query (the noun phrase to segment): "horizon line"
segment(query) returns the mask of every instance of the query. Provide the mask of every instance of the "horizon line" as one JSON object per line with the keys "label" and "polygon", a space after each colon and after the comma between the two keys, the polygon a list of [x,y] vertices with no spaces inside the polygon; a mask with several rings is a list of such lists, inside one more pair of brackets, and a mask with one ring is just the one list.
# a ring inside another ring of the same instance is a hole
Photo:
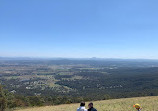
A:
{"label": "horizon line", "polygon": [[92,60],[97,59],[103,59],[101,60],[105,59],[103,60],[108,59],[113,59],[117,60],[115,59],[124,60],[158,60],[158,59],[150,58],[117,58],[113,57],[113,58],[108,57],[110,58],[106,57],[102,58],[104,57],[35,57],[31,56],[33,57],[29,56],[0,56],[0,60],[2,58],[6,58],[13,59],[17,58],[21,59],[19,58],[23,59],[21,58],[26,59],[24,58],[31,59],[92,59],[90,60],[94,59]]}

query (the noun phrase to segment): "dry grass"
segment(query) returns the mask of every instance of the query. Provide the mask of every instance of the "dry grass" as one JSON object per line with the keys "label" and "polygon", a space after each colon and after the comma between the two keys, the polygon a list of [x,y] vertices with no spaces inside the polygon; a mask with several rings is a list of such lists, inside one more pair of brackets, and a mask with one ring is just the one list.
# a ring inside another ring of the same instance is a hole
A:
{"label": "dry grass", "polygon": [[[142,111],[158,111],[158,97],[156,96],[152,96],[154,97],[146,97],[134,98],[118,99],[111,100],[99,101],[95,101],[94,103],[94,107],[100,111],[136,111],[133,107],[134,104],[137,103],[141,104],[142,108],[143,108]],[[79,105],[80,104],[68,104],[66,105],[50,106],[41,107],[37,107],[24,109],[14,110],[17,111],[76,111],[76,110]],[[86,107],[87,105],[89,103],[86,103]]]}

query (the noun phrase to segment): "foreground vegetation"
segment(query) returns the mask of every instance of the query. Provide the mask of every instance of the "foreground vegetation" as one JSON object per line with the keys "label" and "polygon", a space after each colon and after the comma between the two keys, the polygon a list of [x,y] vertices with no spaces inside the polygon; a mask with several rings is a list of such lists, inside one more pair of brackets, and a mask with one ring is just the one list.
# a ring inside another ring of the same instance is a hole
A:
{"label": "foreground vegetation", "polygon": [[[152,96],[154,97],[141,97],[133,98],[117,99],[110,100],[98,101],[94,102],[94,106],[99,110],[97,111],[135,111],[135,109],[133,107],[134,104],[137,103],[141,104],[141,105],[143,109],[142,111],[157,111],[158,107],[158,97],[156,96]],[[18,109],[14,111],[75,111],[79,105],[80,104],[68,104],[66,105],[50,106],[41,107],[37,107],[25,109]],[[86,105],[88,104],[87,102]]]}

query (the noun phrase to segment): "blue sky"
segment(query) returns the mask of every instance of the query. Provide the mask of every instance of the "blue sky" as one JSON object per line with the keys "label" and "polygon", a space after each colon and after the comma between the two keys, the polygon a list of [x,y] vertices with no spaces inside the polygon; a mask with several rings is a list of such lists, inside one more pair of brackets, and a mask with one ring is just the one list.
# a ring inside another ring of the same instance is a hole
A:
{"label": "blue sky", "polygon": [[113,58],[139,58],[158,59],[158,13],[157,0],[0,0],[0,56],[15,57],[66,57],[81,58],[90,57]]}

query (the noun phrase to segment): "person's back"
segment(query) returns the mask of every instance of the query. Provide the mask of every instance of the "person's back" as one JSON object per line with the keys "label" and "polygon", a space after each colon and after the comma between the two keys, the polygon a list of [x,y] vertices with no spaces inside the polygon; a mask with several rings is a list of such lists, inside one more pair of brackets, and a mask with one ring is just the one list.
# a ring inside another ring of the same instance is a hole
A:
{"label": "person's back", "polygon": [[90,108],[90,109],[87,110],[89,111],[98,111],[94,108]]}
{"label": "person's back", "polygon": [[81,107],[77,108],[77,111],[87,111],[86,107],[85,109],[85,104],[86,103],[82,102],[81,101],[80,106]]}
{"label": "person's back", "polygon": [[77,111],[86,111],[88,110],[84,107],[82,106],[78,108]]}

